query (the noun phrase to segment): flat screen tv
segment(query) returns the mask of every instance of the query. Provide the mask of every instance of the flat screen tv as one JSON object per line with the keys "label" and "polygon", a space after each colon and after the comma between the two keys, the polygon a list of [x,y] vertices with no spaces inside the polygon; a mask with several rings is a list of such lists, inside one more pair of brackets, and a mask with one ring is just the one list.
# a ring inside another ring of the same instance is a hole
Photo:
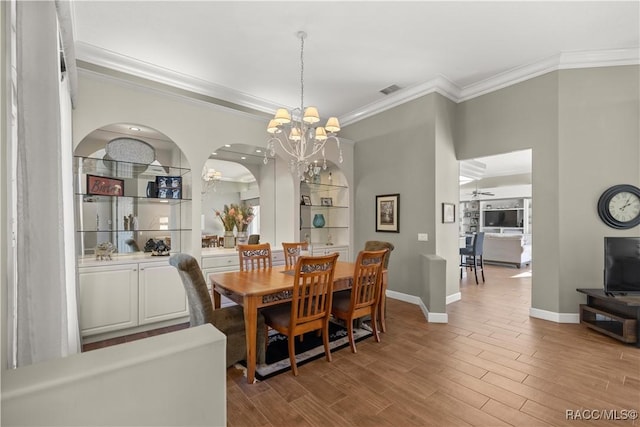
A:
{"label": "flat screen tv", "polygon": [[609,295],[634,293],[635,294],[640,294],[640,237],[605,237],[604,258],[604,290]]}
{"label": "flat screen tv", "polygon": [[484,212],[484,227],[519,227],[518,210],[504,209],[506,210],[494,210],[490,211],[488,210]]}

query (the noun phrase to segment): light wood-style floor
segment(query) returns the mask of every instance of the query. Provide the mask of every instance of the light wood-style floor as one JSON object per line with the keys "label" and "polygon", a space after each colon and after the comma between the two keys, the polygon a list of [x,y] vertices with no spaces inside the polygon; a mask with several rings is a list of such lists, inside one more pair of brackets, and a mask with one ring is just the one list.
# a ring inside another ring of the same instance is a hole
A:
{"label": "light wood-style floor", "polygon": [[387,331],[379,344],[371,338],[357,344],[358,354],[353,354],[346,348],[334,353],[332,364],[322,358],[301,367],[298,378],[287,372],[250,386],[239,369],[229,368],[227,375],[228,426],[466,426],[575,426],[584,424],[602,426],[640,425],[637,421],[579,421],[567,419],[566,410],[614,410],[618,412],[580,412],[585,417],[611,416],[626,417],[624,410],[640,409],[640,349],[619,342],[576,324],[558,324],[529,317],[531,282],[528,269],[486,266],[487,283],[476,286],[475,281],[464,279],[461,284],[462,300],[448,305],[449,324],[428,324],[417,306],[388,298]]}

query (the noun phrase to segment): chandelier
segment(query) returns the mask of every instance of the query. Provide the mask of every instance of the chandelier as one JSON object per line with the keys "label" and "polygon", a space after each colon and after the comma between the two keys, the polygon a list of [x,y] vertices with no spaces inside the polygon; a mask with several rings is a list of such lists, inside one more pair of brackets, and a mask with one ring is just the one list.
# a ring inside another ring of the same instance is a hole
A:
{"label": "chandelier", "polygon": [[[297,34],[301,41],[300,58],[300,82],[301,86],[300,99],[300,107],[290,111],[285,108],[278,108],[274,117],[267,126],[267,131],[270,135],[267,144],[267,150],[273,158],[275,154],[275,146],[277,142],[290,157],[289,164],[291,172],[296,174],[301,181],[305,179],[305,173],[312,177],[314,171],[310,164],[313,158],[320,154],[323,160],[322,168],[326,170],[327,166],[325,154],[325,145],[328,140],[333,139],[339,151],[339,162],[342,163],[343,159],[339,140],[335,135],[341,129],[337,117],[330,117],[324,127],[318,125],[320,118],[317,108],[312,106],[304,107],[304,41],[307,33],[300,30]],[[264,164],[267,164],[267,153],[265,152]]]}
{"label": "chandelier", "polygon": [[222,176],[221,172],[217,171],[212,168],[207,168],[206,165],[203,169],[201,177],[202,183],[201,191],[201,195],[204,196],[211,190],[216,191],[216,184],[220,181]]}

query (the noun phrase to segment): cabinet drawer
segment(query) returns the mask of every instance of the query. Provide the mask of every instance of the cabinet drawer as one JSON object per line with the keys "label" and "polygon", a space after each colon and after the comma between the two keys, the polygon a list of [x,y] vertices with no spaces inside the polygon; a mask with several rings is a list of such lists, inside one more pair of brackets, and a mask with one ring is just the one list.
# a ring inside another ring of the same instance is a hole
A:
{"label": "cabinet drawer", "polygon": [[284,255],[283,251],[272,251],[272,265],[275,266],[284,265],[285,263]]}
{"label": "cabinet drawer", "polygon": [[201,265],[202,269],[239,266],[239,258],[237,254],[230,256],[208,257],[203,257]]}

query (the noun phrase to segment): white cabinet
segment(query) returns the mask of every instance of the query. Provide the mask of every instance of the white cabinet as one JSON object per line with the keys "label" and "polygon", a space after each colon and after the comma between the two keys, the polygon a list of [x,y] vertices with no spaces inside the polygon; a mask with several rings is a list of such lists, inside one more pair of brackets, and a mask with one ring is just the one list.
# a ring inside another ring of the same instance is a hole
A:
{"label": "white cabinet", "polygon": [[338,261],[342,261],[347,262],[349,261],[349,246],[321,245],[313,245],[311,251],[313,256],[317,256],[328,255],[337,252],[339,255]]}
{"label": "white cabinet", "polygon": [[177,271],[173,266],[165,264],[139,264],[139,324],[141,325],[188,316],[189,312],[188,304],[184,287]]}
{"label": "white cabinet", "polygon": [[136,263],[132,265],[125,265],[83,268],[79,269],[79,319],[82,336],[96,334],[124,329],[136,326],[138,322],[138,267]]}
{"label": "white cabinet", "polygon": [[182,282],[175,268],[169,265],[166,257],[164,261],[143,262],[133,259],[123,263],[98,266],[79,267],[79,319],[82,337],[109,333],[109,337],[123,335],[168,324],[183,322],[189,315],[187,299]]}

